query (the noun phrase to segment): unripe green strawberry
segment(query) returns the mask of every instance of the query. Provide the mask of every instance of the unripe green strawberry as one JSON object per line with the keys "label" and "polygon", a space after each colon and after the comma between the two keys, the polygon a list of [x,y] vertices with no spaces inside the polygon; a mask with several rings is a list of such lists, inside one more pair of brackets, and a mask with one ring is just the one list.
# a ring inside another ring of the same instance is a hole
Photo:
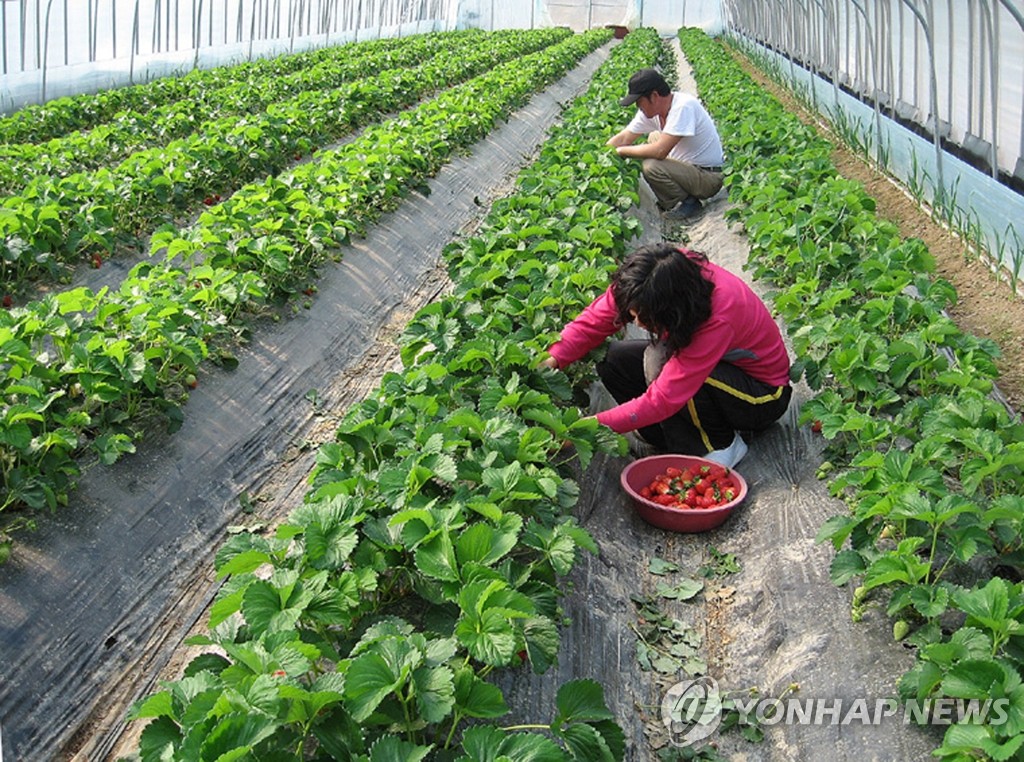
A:
{"label": "unripe green strawberry", "polygon": [[905,638],[910,633],[910,626],[908,622],[904,620],[897,620],[893,625],[893,637],[898,642]]}

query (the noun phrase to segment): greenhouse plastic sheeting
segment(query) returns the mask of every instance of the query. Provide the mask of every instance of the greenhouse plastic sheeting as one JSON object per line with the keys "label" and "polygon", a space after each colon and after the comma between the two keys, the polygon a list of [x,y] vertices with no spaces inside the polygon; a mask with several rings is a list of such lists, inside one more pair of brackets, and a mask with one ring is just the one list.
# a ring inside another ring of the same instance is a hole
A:
{"label": "greenhouse plastic sheeting", "polygon": [[0,113],[10,112],[27,104],[45,102],[58,97],[147,82],[156,78],[181,74],[195,68],[208,68],[336,45],[347,42],[396,37],[454,28],[448,21],[453,0],[426,0],[412,4],[405,0],[350,3],[345,0],[278,0],[272,3],[261,0],[227,0],[203,3],[156,0],[152,2],[53,2],[49,0],[0,0]]}
{"label": "greenhouse plastic sheeting", "polygon": [[722,0],[586,0],[505,0],[501,3],[490,0],[462,0],[458,5],[457,24],[461,27],[478,27],[486,29],[514,28],[524,26],[565,26],[577,31],[606,26],[621,26],[629,28],[651,27],[666,35],[674,35],[682,25],[699,27],[714,35],[724,28],[724,13]]}
{"label": "greenhouse plastic sheeting", "polygon": [[566,26],[576,31],[605,26],[652,27],[669,36],[683,26],[697,26],[714,35],[723,29],[724,12],[721,0],[504,0],[426,0],[414,3],[403,0],[380,0],[359,4],[336,0],[317,0],[315,13],[312,2],[289,0],[271,3],[260,0],[228,0],[205,3],[54,3],[47,0],[0,1],[0,114],[64,96],[146,82],[198,68],[207,68],[358,41],[456,29],[477,28],[485,30]]}

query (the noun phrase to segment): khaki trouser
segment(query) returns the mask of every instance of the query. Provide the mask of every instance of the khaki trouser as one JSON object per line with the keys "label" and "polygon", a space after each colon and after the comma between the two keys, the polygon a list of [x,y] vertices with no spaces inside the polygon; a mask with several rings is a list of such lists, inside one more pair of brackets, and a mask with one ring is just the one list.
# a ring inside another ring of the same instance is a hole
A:
{"label": "khaki trouser", "polygon": [[723,176],[721,172],[712,172],[691,164],[670,159],[645,159],[642,163],[642,173],[657,198],[659,207],[665,210],[670,210],[677,204],[692,196],[698,199],[705,199],[715,195],[723,187]]}
{"label": "khaki trouser", "polygon": [[[724,184],[721,172],[710,172],[690,163],[667,159],[645,159],[642,163],[642,173],[656,196],[659,207],[663,210],[670,210],[683,201],[692,196],[698,199],[706,199],[717,194]],[[661,136],[661,131],[653,131],[648,135],[647,142],[656,142]]]}

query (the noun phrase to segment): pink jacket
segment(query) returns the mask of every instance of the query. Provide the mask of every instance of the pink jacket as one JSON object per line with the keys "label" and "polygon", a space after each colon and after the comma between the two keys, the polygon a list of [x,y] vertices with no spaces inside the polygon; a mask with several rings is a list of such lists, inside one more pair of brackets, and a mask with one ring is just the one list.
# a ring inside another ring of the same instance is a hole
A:
{"label": "pink jacket", "polygon": [[[620,433],[658,423],[679,412],[696,393],[718,363],[724,361],[734,364],[752,377],[771,386],[780,386],[789,384],[789,358],[780,331],[765,305],[743,280],[718,265],[704,263],[704,276],[714,284],[711,316],[693,335],[691,343],[670,358],[657,378],[640,397],[598,414],[598,421]],[[549,353],[562,368],[578,360],[622,328],[617,322],[618,312],[610,288],[585,309],[583,313],[563,329],[560,340],[550,347]]]}

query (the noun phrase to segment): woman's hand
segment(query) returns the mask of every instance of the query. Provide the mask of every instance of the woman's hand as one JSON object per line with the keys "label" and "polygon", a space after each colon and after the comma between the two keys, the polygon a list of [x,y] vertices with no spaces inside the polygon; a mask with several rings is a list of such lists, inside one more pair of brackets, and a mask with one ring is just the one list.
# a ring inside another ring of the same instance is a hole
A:
{"label": "woman's hand", "polygon": [[559,370],[559,365],[556,359],[548,354],[538,365],[547,367],[555,370]]}

